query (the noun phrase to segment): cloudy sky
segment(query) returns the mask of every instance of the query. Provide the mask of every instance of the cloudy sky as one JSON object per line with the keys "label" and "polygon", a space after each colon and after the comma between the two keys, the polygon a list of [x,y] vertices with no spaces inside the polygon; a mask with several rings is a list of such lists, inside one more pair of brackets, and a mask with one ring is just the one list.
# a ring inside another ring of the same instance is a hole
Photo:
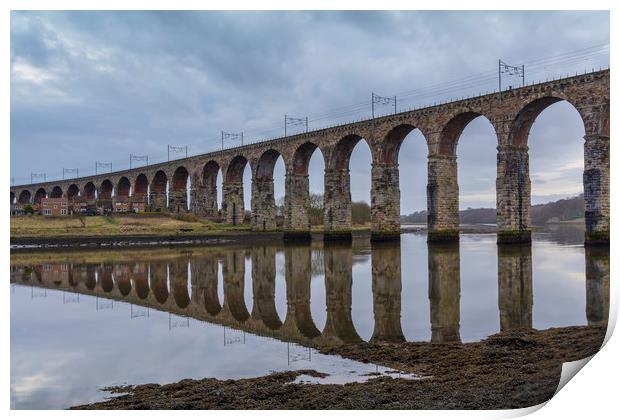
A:
{"label": "cloudy sky", "polygon": [[[31,172],[46,172],[47,179],[62,178],[62,168],[80,168],[80,176],[94,173],[94,161],[113,162],[114,170],[129,167],[129,154],[148,154],[150,162],[165,160],[167,145],[187,145],[191,155],[219,148],[220,131],[244,131],[247,142],[283,135],[283,114],[310,118],[310,129],[370,116],[370,92],[399,97],[399,110],[496,89],[497,58],[515,65],[525,64],[528,83],[609,65],[609,16],[608,12],[363,12],[11,12],[11,174],[16,184],[29,183]],[[534,125],[530,137],[533,202],[543,202],[580,193],[583,162],[583,126],[576,111],[567,103],[558,103],[544,111]],[[495,206],[496,143],[489,122],[479,117],[468,126],[459,141],[458,154],[461,207]],[[400,153],[402,214],[426,208],[426,151],[422,134],[413,131],[406,140]],[[362,141],[354,151],[351,165],[352,199],[369,201],[370,151]],[[322,192],[322,156],[316,152],[311,163],[311,190]],[[284,168],[280,161],[275,172],[276,197],[284,194]],[[506,84],[519,85],[519,79],[506,79]],[[246,171],[246,189],[249,194],[249,171]],[[378,110],[382,113],[390,112],[389,106]]]}

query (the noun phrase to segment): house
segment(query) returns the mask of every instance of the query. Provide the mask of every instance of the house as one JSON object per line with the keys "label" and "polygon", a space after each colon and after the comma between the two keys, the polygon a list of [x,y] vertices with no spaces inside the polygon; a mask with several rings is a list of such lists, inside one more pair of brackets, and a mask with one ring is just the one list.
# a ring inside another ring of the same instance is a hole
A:
{"label": "house", "polygon": [[16,204],[12,204],[11,207],[11,215],[14,216],[21,216],[26,214],[24,209],[22,205]]}
{"label": "house", "polygon": [[49,216],[63,216],[71,214],[69,207],[68,199],[66,197],[62,197],[54,198],[49,197],[41,199],[41,214]]}
{"label": "house", "polygon": [[130,211],[131,207],[131,201],[129,197],[127,196],[114,196],[112,199],[112,209],[114,213],[126,213]]}

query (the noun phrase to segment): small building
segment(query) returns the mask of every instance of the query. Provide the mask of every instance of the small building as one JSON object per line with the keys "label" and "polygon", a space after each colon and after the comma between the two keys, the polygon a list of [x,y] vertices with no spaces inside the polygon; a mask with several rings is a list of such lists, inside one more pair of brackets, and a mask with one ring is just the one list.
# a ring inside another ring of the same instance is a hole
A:
{"label": "small building", "polygon": [[132,201],[132,208],[134,212],[145,212],[146,210],[146,203],[143,201]]}
{"label": "small building", "polygon": [[24,211],[24,206],[17,204],[12,204],[11,207],[11,215],[14,216],[22,216],[26,214],[25,209]]}
{"label": "small building", "polygon": [[50,197],[46,198],[41,198],[41,214],[49,216],[65,216],[71,214],[67,198],[63,197],[53,198]]}
{"label": "small building", "polygon": [[116,196],[112,198],[112,208],[114,213],[128,213],[132,207],[131,206],[131,201],[129,197],[127,196]]}

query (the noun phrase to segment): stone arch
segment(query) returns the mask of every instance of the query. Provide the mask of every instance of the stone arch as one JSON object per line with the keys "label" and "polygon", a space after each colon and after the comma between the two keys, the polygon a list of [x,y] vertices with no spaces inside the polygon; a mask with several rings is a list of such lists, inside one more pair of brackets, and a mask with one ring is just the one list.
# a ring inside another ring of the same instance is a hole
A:
{"label": "stone arch", "polygon": [[396,126],[391,129],[388,132],[380,145],[380,150],[377,157],[377,163],[384,164],[397,164],[400,148],[408,134],[415,130],[417,127],[410,124],[404,123]]}
{"label": "stone arch", "polygon": [[50,197],[53,198],[59,198],[63,196],[63,192],[60,186],[55,186],[52,190],[50,194]]}
{"label": "stone arch", "polygon": [[148,180],[145,174],[142,173],[137,176],[135,181],[134,183],[134,187],[133,196],[146,196],[148,192]]}
{"label": "stone arch", "polygon": [[565,97],[558,95],[543,96],[533,100],[524,105],[518,112],[516,116],[510,125],[510,129],[508,139],[508,144],[513,146],[522,147],[526,147],[528,143],[529,133],[532,126],[537,117],[547,108],[553,104],[565,100],[578,110],[585,125],[582,113],[576,108],[574,104]]}
{"label": "stone arch", "polygon": [[31,194],[29,190],[22,190],[18,198],[18,203],[21,204],[26,204],[30,203],[31,199]]}
{"label": "stone arch", "polygon": [[[352,215],[352,208],[350,174],[349,165],[351,156],[355,147],[364,138],[357,134],[349,134],[339,140],[337,144],[332,148],[328,162],[325,169],[324,202],[324,225],[325,229],[324,236],[325,239],[343,239],[347,240],[351,238]],[[366,140],[364,140],[371,151],[372,155],[372,148],[370,143]]]}
{"label": "stone arch", "polygon": [[10,204],[13,205],[15,201],[15,195],[13,191],[11,191],[10,194]]}
{"label": "stone arch", "polygon": [[167,277],[167,273],[168,269],[166,263],[158,263],[151,264],[150,290],[152,290],[156,300],[159,304],[163,304],[167,301],[169,294],[168,290]]}
{"label": "stone arch", "polygon": [[47,197],[47,193],[44,188],[39,188],[36,192],[34,198],[34,204],[41,204],[41,201],[42,199]]}
{"label": "stone arch", "polygon": [[[581,109],[574,104],[580,102],[579,98],[573,99],[557,92],[548,92],[543,95],[539,95],[523,103],[513,119],[508,125],[508,133],[503,143],[498,147],[497,164],[497,212],[498,242],[531,241],[530,218],[531,196],[530,163],[529,148],[528,143],[531,129],[535,121],[544,110],[556,103],[564,101],[577,111],[586,132],[585,155],[585,168],[583,181],[584,187],[584,199],[586,203],[586,237],[588,233],[588,188],[591,180],[587,178],[588,170],[588,154],[589,148],[587,130],[587,110]],[[601,179],[597,174],[593,180],[596,186],[594,190],[599,191],[598,186]],[[609,172],[609,160],[602,165],[604,174]],[[608,142],[601,143],[609,156]],[[599,151],[595,151],[595,155],[600,156]]]}
{"label": "stone arch", "polygon": [[218,219],[217,180],[220,170],[220,166],[215,160],[209,160],[202,168],[197,175],[197,180],[196,185],[192,184],[192,201],[191,205],[195,213],[214,219]]}
{"label": "stone arch", "polygon": [[129,179],[124,176],[119,179],[119,180],[117,184],[116,192],[116,196],[119,196],[128,197],[130,194],[131,185]]}
{"label": "stone arch", "polygon": [[171,293],[175,303],[179,308],[184,309],[189,305],[191,300],[188,289],[188,261],[183,258],[179,258],[170,263],[169,268],[169,282]]}
{"label": "stone arch", "polygon": [[241,155],[237,155],[228,165],[224,175],[222,209],[222,214],[227,224],[238,225],[243,224],[245,216],[244,189],[243,182],[243,176],[246,165],[248,165],[248,159]]}
{"label": "stone arch", "polygon": [[101,267],[99,273],[99,282],[103,291],[106,293],[110,293],[114,287],[114,283],[112,274],[113,270],[113,266],[105,262]]}
{"label": "stone arch", "polygon": [[146,263],[135,263],[132,270],[132,275],[133,287],[135,290],[138,297],[143,300],[147,299],[149,294],[148,273],[148,267]]}
{"label": "stone arch", "polygon": [[[441,129],[438,135],[438,142],[429,155],[428,162],[427,206],[428,220],[428,236],[430,240],[458,239],[459,233],[459,194],[457,160],[457,147],[459,139],[465,128],[476,118],[483,117],[495,127],[487,117],[476,111],[466,109],[456,112]],[[494,130],[497,139],[497,131],[494,127]]]}
{"label": "stone arch", "polygon": [[286,167],[285,194],[284,221],[285,231],[285,236],[296,237],[302,237],[306,239],[310,238],[310,227],[311,223],[310,214],[310,189],[309,168],[312,157],[317,149],[325,161],[325,156],[321,151],[318,145],[312,142],[305,142],[297,147],[294,151],[290,162]]}
{"label": "stone arch", "polygon": [[83,189],[84,193],[84,198],[88,200],[95,200],[96,196],[96,188],[93,182],[90,182],[86,183]]}
{"label": "stone arch", "polygon": [[244,322],[251,317],[246,305],[244,295],[245,273],[245,256],[244,252],[234,250],[228,253],[223,261],[222,268],[224,296],[224,305],[235,320],[239,322]]}
{"label": "stone arch", "polygon": [[129,266],[125,263],[120,263],[114,265],[114,276],[115,282],[119,290],[123,296],[127,296],[131,291],[132,286],[131,281],[130,274],[130,270]]}
{"label": "stone arch", "polygon": [[236,155],[231,161],[228,165],[227,168],[224,180],[226,183],[235,182],[243,182],[243,175],[245,168],[248,163],[248,159],[241,155]]}
{"label": "stone arch", "polygon": [[188,210],[187,195],[187,186],[189,174],[188,170],[183,166],[179,166],[173,173],[171,188],[169,192],[169,208],[176,212],[185,212]]}
{"label": "stone arch", "polygon": [[276,230],[276,209],[273,174],[276,163],[281,156],[280,152],[273,149],[269,149],[262,154],[258,160],[252,182],[252,197],[251,201],[252,219],[252,229],[259,231]]}
{"label": "stone arch", "polygon": [[463,131],[470,122],[479,117],[483,117],[490,121],[489,119],[482,114],[474,111],[464,111],[452,117],[442,129],[439,137],[438,154],[445,156],[455,156],[459,139]]}
{"label": "stone arch", "polygon": [[112,182],[108,179],[105,179],[101,184],[99,199],[106,199],[108,200],[112,198],[114,187]]}
{"label": "stone arch", "polygon": [[291,174],[298,175],[307,176],[310,162],[312,156],[315,150],[319,148],[315,143],[307,142],[297,147],[293,155],[293,159],[290,171]]}
{"label": "stone arch", "polygon": [[168,181],[166,173],[162,170],[158,170],[160,171],[157,171],[153,178],[151,185],[151,191],[153,192],[164,193],[166,192],[167,182]]}
{"label": "stone arch", "polygon": [[155,174],[153,178],[149,187],[149,204],[152,211],[162,211],[167,210],[167,189],[168,179],[166,173],[162,170],[158,170]]}
{"label": "stone arch", "polygon": [[426,150],[425,157],[428,153],[428,143],[419,127],[408,123],[402,123],[390,128],[382,140],[376,144],[375,159],[372,164],[371,189],[371,239],[375,241],[400,238],[400,221],[401,203],[399,158],[401,147],[408,135],[418,129],[424,138]]}
{"label": "stone arch", "polygon": [[68,187],[67,192],[67,199],[69,200],[73,200],[74,198],[79,196],[79,188],[76,184],[72,184]]}
{"label": "stone arch", "polygon": [[353,150],[360,140],[365,140],[372,153],[373,148],[371,144],[361,136],[357,134],[350,134],[340,139],[333,149],[328,164],[329,164],[327,169],[336,170],[348,170],[349,168],[350,158]]}

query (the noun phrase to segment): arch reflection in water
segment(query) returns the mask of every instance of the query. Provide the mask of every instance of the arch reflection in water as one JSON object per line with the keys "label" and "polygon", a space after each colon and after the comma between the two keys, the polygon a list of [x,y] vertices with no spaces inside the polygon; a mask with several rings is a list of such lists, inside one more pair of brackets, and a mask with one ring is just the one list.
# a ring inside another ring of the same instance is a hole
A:
{"label": "arch reflection in water", "polygon": [[[403,286],[401,268],[401,246],[397,243],[372,243],[370,255],[350,244],[328,243],[319,248],[297,244],[255,246],[248,250],[235,247],[197,250],[164,257],[146,252],[130,259],[124,258],[114,262],[100,254],[92,254],[102,262],[72,263],[66,255],[57,257],[58,263],[48,256],[44,264],[11,266],[11,281],[37,287],[50,288],[108,298],[202,320],[256,334],[307,345],[354,343],[362,341],[352,314],[352,284],[365,278],[353,279],[353,261],[371,265],[372,305],[367,307],[368,314],[372,310],[374,322],[370,341],[405,341],[402,322],[414,322],[408,318],[401,321]],[[435,343],[461,342],[461,268],[459,244],[428,244],[428,291],[431,341]],[[530,245],[498,245],[497,250],[497,269],[499,321],[500,330],[532,328],[533,282],[532,249]],[[583,305],[589,325],[606,324],[609,311],[609,248],[586,248],[586,300]],[[279,264],[283,264],[285,286],[286,314],[283,318],[277,313],[276,278]],[[325,299],[311,299],[313,271],[316,279],[318,265],[323,266]],[[245,254],[251,257],[251,279],[252,301],[247,303],[244,293],[246,279]],[[311,302],[326,311],[326,322],[321,331],[313,318]],[[222,267],[223,301],[218,297],[219,263]]]}

